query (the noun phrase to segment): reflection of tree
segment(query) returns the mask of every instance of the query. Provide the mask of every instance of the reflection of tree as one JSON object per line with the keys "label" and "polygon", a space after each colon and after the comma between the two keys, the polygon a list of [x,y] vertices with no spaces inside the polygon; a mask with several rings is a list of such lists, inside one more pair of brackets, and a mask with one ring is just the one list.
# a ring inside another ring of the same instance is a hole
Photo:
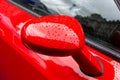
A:
{"label": "reflection of tree", "polygon": [[32,9],[40,9],[38,8],[48,11],[47,7],[39,0],[24,0],[22,1],[31,6],[32,6]]}
{"label": "reflection of tree", "polygon": [[120,49],[120,31],[115,31],[111,37],[111,43],[117,47],[119,47],[119,51]]}
{"label": "reflection of tree", "polygon": [[[19,6],[21,8],[31,13],[38,16],[39,15],[44,15],[57,14],[54,10],[50,9],[43,3],[39,0],[14,0],[10,1],[15,3],[14,4],[18,3],[16,4],[20,4],[16,6]],[[19,5],[23,6],[21,7]],[[26,8],[27,8],[27,9],[26,10]]]}
{"label": "reflection of tree", "polygon": [[75,16],[75,17],[82,25],[85,32],[95,36],[96,37],[97,37],[104,40],[109,41],[109,40],[112,35],[116,30],[120,31],[120,21],[119,20],[115,21],[114,20],[112,21],[108,21],[100,15],[98,14],[91,14],[90,16],[84,17],[83,17],[79,15]]}

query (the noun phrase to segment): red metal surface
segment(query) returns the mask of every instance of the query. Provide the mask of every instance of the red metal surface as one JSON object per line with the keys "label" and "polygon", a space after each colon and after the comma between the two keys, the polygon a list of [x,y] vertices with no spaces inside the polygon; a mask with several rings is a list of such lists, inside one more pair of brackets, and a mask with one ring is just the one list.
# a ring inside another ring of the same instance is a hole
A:
{"label": "red metal surface", "polygon": [[[115,61],[99,52],[88,46],[86,46],[92,54],[100,58],[104,66],[104,71],[103,75],[96,77],[91,77],[83,73],[80,69],[77,63],[73,60],[71,56],[65,57],[57,57],[42,55],[32,51],[26,48],[23,44],[20,37],[21,28],[22,28],[24,24],[35,17],[20,9],[12,4],[11,4],[5,0],[1,0],[0,3],[0,80],[119,80],[120,78],[120,63]],[[88,67],[86,63],[86,67],[90,68]]]}
{"label": "red metal surface", "polygon": [[[46,16],[35,19],[33,19],[25,24],[23,28],[21,33],[23,42],[24,42],[29,45],[30,42],[30,45],[34,45],[33,47],[31,46],[32,48],[37,49],[39,49],[36,51],[40,52],[41,52],[41,48],[43,48],[48,47],[47,51],[49,52],[44,54],[62,56],[68,55],[72,55],[71,51],[72,52],[74,52],[80,48],[82,48],[83,47],[85,43],[84,34],[80,26],[80,25],[75,19],[68,16],[61,16],[55,15],[53,16]],[[55,49],[53,50],[50,49]],[[66,54],[65,52],[66,50]],[[40,51],[39,50],[40,48]],[[52,53],[49,53],[50,52]]]}
{"label": "red metal surface", "polygon": [[[34,19],[26,23],[22,29],[21,34],[22,41],[25,45],[27,47],[32,50],[32,49],[37,52],[44,54],[46,54],[52,56],[72,56],[78,64],[82,71],[83,70],[86,74],[91,75],[98,75],[100,76],[104,72],[102,67],[102,63],[99,63],[97,59],[88,51],[90,49],[86,48],[85,42],[84,33],[81,26],[77,20],[73,18],[68,16],[58,15],[50,15],[48,16],[44,16],[37,19]],[[90,67],[88,69],[86,66],[86,65]]]}

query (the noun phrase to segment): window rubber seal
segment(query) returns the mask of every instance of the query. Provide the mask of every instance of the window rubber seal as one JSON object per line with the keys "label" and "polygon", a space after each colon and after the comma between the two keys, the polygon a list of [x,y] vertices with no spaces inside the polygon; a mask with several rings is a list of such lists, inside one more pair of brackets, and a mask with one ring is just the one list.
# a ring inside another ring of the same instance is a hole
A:
{"label": "window rubber seal", "polygon": [[109,47],[96,42],[91,39],[87,38],[86,39],[86,44],[91,47],[99,51],[104,54],[117,61],[120,62],[120,52],[110,48]]}

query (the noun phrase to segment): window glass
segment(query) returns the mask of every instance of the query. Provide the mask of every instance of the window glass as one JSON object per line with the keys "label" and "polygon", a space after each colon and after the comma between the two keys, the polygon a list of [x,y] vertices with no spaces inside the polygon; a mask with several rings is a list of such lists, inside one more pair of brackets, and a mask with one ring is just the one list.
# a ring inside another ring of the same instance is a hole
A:
{"label": "window glass", "polygon": [[10,2],[19,7],[32,14],[38,17],[38,16],[43,15],[57,14],[58,14],[55,10],[49,9],[48,9],[46,5],[43,4],[45,3],[43,3],[38,0],[7,0]]}
{"label": "window glass", "polygon": [[118,5],[116,5],[115,1],[120,1],[118,0],[87,0],[61,0],[57,1],[55,0],[51,0],[49,3],[49,0],[41,0],[41,2],[42,2],[48,7],[55,10],[56,11],[60,14],[64,14],[72,16],[76,18],[82,25],[87,37],[102,44],[107,46],[108,44],[108,47],[114,47],[119,48],[116,50],[120,50],[120,12],[118,8]]}
{"label": "window glass", "polygon": [[105,46],[107,46],[115,50],[120,51],[120,12],[118,8],[120,8],[120,1],[118,0],[10,0],[8,1],[13,1],[22,6],[30,10],[31,11],[36,13],[40,15],[60,14],[62,14],[72,16],[76,18],[82,25],[85,33],[87,37],[88,38],[92,40]]}

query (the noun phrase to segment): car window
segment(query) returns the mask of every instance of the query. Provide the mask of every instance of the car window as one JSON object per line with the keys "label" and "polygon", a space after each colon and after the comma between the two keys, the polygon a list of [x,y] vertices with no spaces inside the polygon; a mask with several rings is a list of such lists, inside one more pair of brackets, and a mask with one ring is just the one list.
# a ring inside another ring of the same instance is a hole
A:
{"label": "car window", "polygon": [[58,14],[57,12],[51,9],[48,9],[46,5],[44,5],[44,3],[38,1],[40,0],[7,0],[10,2],[19,7],[32,14],[33,14],[33,15],[38,17],[42,15],[43,17],[45,15]]}
{"label": "car window", "polygon": [[[103,46],[99,49],[104,53],[109,54],[107,55],[114,54],[111,56],[116,56],[119,57],[119,60],[120,60],[120,54],[119,56],[118,55],[120,52],[120,13],[119,9],[120,5],[118,4],[120,4],[119,0],[56,0],[35,0],[7,0],[13,3],[15,2],[16,3],[23,7],[28,9],[33,13],[39,14],[37,16],[43,15],[58,14],[62,14],[72,16],[74,17],[81,23],[84,30],[86,36],[86,40],[87,44],[97,49],[95,45],[98,44],[98,48],[100,46]],[[106,53],[109,52],[111,53]],[[93,42],[90,42],[91,41]],[[115,51],[117,52],[114,52]],[[118,54],[115,54],[116,53]]]}

